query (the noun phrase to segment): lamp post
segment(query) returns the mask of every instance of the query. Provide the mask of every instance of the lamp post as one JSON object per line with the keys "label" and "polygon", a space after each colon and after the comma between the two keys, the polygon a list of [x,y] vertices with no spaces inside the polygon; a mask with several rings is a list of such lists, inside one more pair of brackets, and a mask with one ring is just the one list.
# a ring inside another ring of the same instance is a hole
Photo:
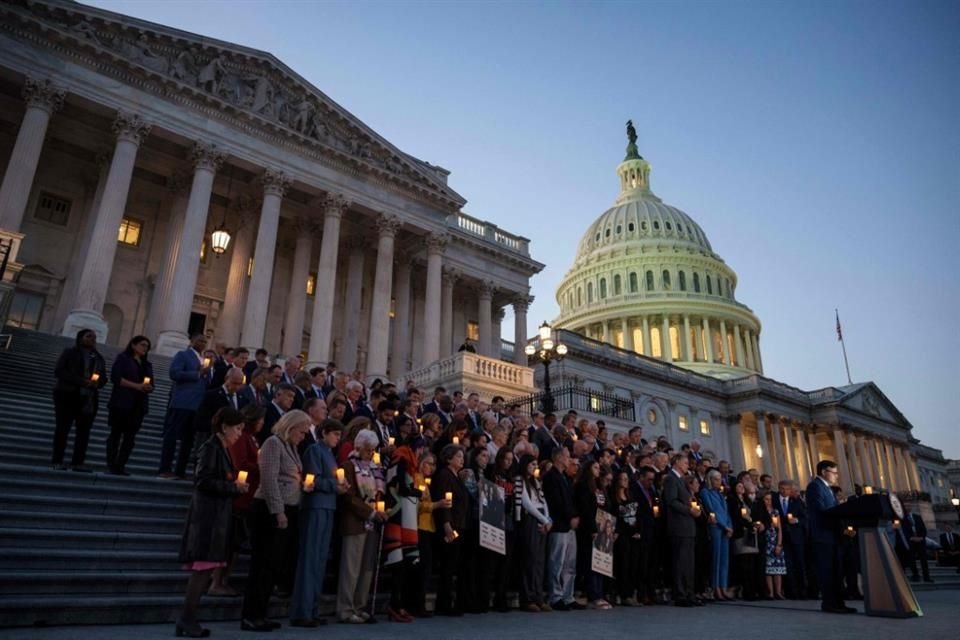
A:
{"label": "lamp post", "polygon": [[551,362],[555,360],[562,360],[568,350],[566,345],[558,342],[555,338],[552,327],[545,321],[538,329],[537,344],[531,343],[525,346],[525,354],[535,363],[541,361],[544,365],[544,392],[541,404],[541,408],[544,413],[554,412],[554,400],[551,392],[549,372]]}

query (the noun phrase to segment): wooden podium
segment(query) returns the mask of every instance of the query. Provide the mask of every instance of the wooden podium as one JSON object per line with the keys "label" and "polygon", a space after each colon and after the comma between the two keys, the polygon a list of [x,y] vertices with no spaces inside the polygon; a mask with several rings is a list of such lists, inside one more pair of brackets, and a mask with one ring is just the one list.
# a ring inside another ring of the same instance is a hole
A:
{"label": "wooden podium", "polygon": [[902,507],[895,495],[873,494],[852,498],[826,512],[844,526],[854,526],[857,530],[865,611],[866,615],[899,618],[919,617],[923,614],[910,585],[905,576],[899,561],[887,537],[885,523],[894,519],[903,519]]}

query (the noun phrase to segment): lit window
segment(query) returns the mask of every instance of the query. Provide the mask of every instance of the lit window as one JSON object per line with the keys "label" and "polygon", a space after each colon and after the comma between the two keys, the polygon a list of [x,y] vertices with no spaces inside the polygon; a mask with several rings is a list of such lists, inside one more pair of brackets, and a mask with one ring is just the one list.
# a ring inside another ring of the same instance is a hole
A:
{"label": "lit window", "polygon": [[118,237],[118,243],[125,244],[131,246],[138,247],[140,244],[142,228],[142,222],[128,217],[123,217],[119,228]]}
{"label": "lit window", "polygon": [[248,258],[247,273],[247,277],[252,277],[254,264],[254,259],[252,256]]}
{"label": "lit window", "polygon": [[709,421],[705,420],[700,420],[700,433],[703,435],[710,435],[710,425]]}
{"label": "lit window", "polygon": [[41,192],[37,208],[34,214],[35,219],[66,227],[71,207],[71,201],[66,199],[60,198],[46,192]]}
{"label": "lit window", "polygon": [[16,291],[13,295],[8,314],[7,323],[11,326],[27,329],[34,330],[38,329],[41,316],[45,300],[44,296],[32,293],[20,291]]}
{"label": "lit window", "polygon": [[207,260],[207,242],[205,238],[202,242],[200,252],[200,264],[206,264]]}
{"label": "lit window", "polygon": [[600,401],[598,397],[591,395],[590,400],[591,411],[598,412],[600,409]]}
{"label": "lit window", "polygon": [[651,408],[647,413],[647,419],[649,423],[654,424],[657,422],[657,414],[656,410]]}
{"label": "lit window", "polygon": [[681,431],[688,431],[689,429],[687,416],[678,416],[678,426]]}
{"label": "lit window", "polygon": [[477,322],[469,321],[467,325],[466,337],[472,341],[479,341],[479,326]]}
{"label": "lit window", "polygon": [[309,273],[306,284],[306,294],[309,296],[315,296],[316,282],[317,273]]}

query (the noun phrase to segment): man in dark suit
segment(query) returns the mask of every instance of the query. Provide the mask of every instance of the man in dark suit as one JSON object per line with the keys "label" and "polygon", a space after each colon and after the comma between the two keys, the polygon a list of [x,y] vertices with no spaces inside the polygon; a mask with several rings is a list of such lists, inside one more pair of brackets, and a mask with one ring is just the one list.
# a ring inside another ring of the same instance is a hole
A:
{"label": "man in dark suit", "polygon": [[434,395],[431,401],[423,405],[423,409],[424,413],[431,412],[440,415],[440,399],[446,395],[446,388],[438,386],[434,390]]}
{"label": "man in dark suit", "polygon": [[226,372],[223,384],[219,387],[209,390],[206,394],[195,416],[194,429],[201,443],[207,439],[211,433],[211,423],[214,416],[221,408],[228,407],[239,410],[239,401],[238,392],[241,388],[244,375],[240,369],[233,368]]}
{"label": "man in dark suit", "polygon": [[208,388],[215,389],[220,387],[223,383],[227,372],[232,366],[235,355],[234,350],[226,347],[223,343],[216,344],[216,355],[213,362],[212,377]]}
{"label": "man in dark suit", "polygon": [[266,369],[258,369],[254,374],[252,378],[248,376],[249,383],[242,388],[238,393],[239,405],[241,409],[252,404],[260,407],[264,407],[270,402],[271,397],[267,389],[267,373]]}
{"label": "man in dark suit", "polygon": [[482,422],[481,417],[478,411],[479,405],[479,395],[472,391],[467,397],[467,410],[465,418],[469,427],[471,433],[479,432],[482,427]]}
{"label": "man in dark suit", "polygon": [[265,369],[269,368],[270,364],[268,357],[268,352],[262,348],[258,348],[255,352],[255,359],[248,361],[244,367],[244,372],[247,376],[248,380],[252,378],[253,374],[256,370],[261,368]]}
{"label": "man in dark suit", "polygon": [[[190,347],[177,353],[174,357],[169,369],[169,376],[174,384],[171,393],[170,403],[164,425],[162,449],[158,475],[163,478],[186,478],[186,469],[193,446],[195,414],[203,400],[211,374],[212,361],[206,361],[202,355],[207,343],[207,337],[201,333],[191,337]],[[171,470],[178,440],[180,444],[175,469]]]}
{"label": "man in dark suit", "polygon": [[671,470],[665,475],[663,482],[663,500],[667,521],[667,535],[671,549],[673,577],[673,598],[675,606],[688,607],[703,604],[694,594],[694,566],[696,531],[696,523],[695,518],[699,516],[699,509],[691,505],[692,496],[684,480],[689,468],[689,457],[683,454],[674,454]]}
{"label": "man in dark suit", "polygon": [[926,547],[927,528],[921,517],[910,509],[905,503],[903,507],[905,513],[897,539],[898,545],[902,544],[901,539],[906,540],[908,547],[907,553],[900,553],[901,563],[906,570],[908,563],[911,570],[911,581],[919,581],[917,566],[917,559],[920,563],[924,582],[931,583],[935,582],[930,578]]}
{"label": "man in dark suit", "polygon": [[807,519],[806,508],[802,500],[796,495],[797,491],[793,481],[783,480],[778,483],[778,494],[774,498],[775,505],[779,513],[782,525],[783,543],[787,568],[787,591],[792,599],[804,599],[806,592],[805,570],[806,564],[804,549],[806,541],[806,531]]}
{"label": "man in dark suit", "polygon": [[321,367],[314,367],[309,370],[310,380],[310,387],[306,393],[306,399],[313,398],[318,398],[325,399],[325,394],[323,390],[325,379],[325,370]]}
{"label": "man in dark suit", "polygon": [[659,551],[660,538],[657,534],[659,513],[655,513],[654,506],[659,510],[658,502],[659,498],[654,482],[656,470],[651,467],[643,467],[636,473],[636,480],[631,482],[631,492],[637,501],[637,528],[640,533],[642,542],[639,547],[638,580],[638,599],[645,605],[653,604],[655,595],[655,559]]}
{"label": "man in dark suit", "polygon": [[295,394],[295,388],[285,383],[281,383],[275,387],[273,400],[264,407],[266,411],[263,427],[256,437],[260,445],[271,435],[272,428],[280,418],[288,411],[292,410]]}
{"label": "man in dark suit", "polygon": [[585,608],[574,599],[574,585],[576,573],[576,530],[580,524],[580,518],[576,511],[573,495],[572,483],[567,476],[567,467],[571,463],[568,451],[562,447],[556,447],[552,454],[553,467],[545,474],[543,482],[543,491],[553,523],[548,536],[548,545],[547,567],[548,583],[547,596],[550,606],[555,610],[563,611]]}
{"label": "man in dark suit", "polygon": [[960,573],[960,537],[954,531],[952,525],[948,524],[945,527],[945,532],[940,535],[941,552],[940,553],[940,564],[944,566],[957,566],[957,573]]}
{"label": "man in dark suit", "polygon": [[831,486],[838,482],[840,476],[835,462],[828,460],[822,460],[816,465],[817,476],[808,485],[806,491],[808,525],[813,544],[819,584],[822,596],[821,609],[826,612],[837,613],[855,613],[856,609],[846,606],[842,597],[842,576],[839,538],[840,534],[839,523],[828,515],[827,511],[838,504]]}

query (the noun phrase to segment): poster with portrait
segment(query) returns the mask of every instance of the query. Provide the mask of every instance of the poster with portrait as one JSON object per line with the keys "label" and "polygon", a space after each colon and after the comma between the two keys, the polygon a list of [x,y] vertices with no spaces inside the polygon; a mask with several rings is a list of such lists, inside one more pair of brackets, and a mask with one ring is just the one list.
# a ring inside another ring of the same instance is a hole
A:
{"label": "poster with portrait", "polygon": [[596,527],[597,533],[593,539],[592,558],[591,567],[593,571],[611,578],[614,578],[613,567],[613,552],[615,532],[616,517],[598,508],[596,516]]}
{"label": "poster with portrait", "polygon": [[495,552],[506,555],[505,517],[505,494],[503,488],[488,480],[482,478],[478,485],[479,492],[480,546]]}

